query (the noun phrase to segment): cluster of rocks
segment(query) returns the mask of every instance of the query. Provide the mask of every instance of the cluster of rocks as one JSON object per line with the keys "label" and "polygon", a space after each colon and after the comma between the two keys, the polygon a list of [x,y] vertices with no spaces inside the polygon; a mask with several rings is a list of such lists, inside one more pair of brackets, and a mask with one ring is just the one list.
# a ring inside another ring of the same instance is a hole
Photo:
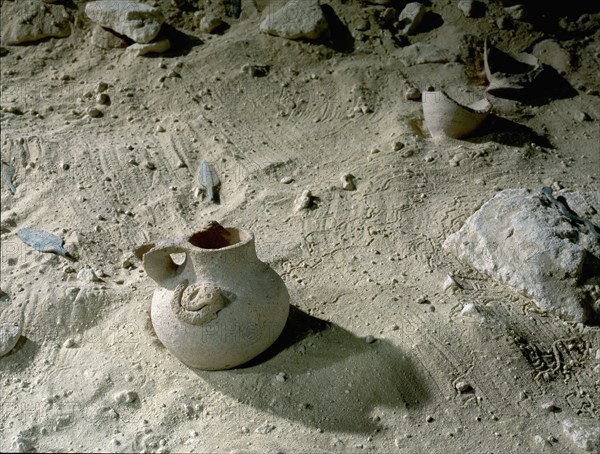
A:
{"label": "cluster of rocks", "polygon": [[85,14],[96,25],[93,32],[95,41],[101,47],[123,47],[123,39],[118,36],[113,39],[109,34],[118,34],[135,42],[127,47],[127,52],[137,56],[152,53],[160,53],[165,52],[171,47],[168,38],[157,39],[164,21],[164,17],[158,8],[138,2],[129,1],[99,0],[101,1],[88,2],[85,7]]}

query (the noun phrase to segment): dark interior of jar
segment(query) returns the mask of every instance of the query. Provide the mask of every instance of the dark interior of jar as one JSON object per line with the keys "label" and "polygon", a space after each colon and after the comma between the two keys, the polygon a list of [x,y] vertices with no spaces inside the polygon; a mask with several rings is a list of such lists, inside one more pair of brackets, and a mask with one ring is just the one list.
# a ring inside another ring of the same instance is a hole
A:
{"label": "dark interior of jar", "polygon": [[220,224],[213,222],[205,229],[192,235],[189,239],[190,244],[203,249],[218,249],[234,245],[247,239],[248,234],[235,228],[223,228]]}

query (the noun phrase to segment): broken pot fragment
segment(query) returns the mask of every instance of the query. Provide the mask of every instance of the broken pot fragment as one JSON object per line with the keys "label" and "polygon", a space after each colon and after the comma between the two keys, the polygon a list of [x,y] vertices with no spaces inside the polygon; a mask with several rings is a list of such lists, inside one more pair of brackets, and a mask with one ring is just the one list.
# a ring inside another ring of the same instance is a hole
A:
{"label": "broken pot fragment", "polygon": [[494,95],[501,96],[508,96],[512,94],[517,94],[533,85],[536,80],[544,70],[543,66],[540,62],[534,55],[526,53],[513,54],[513,55],[505,53],[492,45],[486,40],[484,43],[484,66],[486,77],[489,83],[486,91]]}
{"label": "broken pot fragment", "polygon": [[448,137],[458,139],[463,138],[473,133],[481,124],[490,113],[492,106],[486,98],[482,99],[467,106],[460,104],[451,98],[443,91],[430,91],[422,93],[422,101],[425,125],[434,139],[444,138]]}

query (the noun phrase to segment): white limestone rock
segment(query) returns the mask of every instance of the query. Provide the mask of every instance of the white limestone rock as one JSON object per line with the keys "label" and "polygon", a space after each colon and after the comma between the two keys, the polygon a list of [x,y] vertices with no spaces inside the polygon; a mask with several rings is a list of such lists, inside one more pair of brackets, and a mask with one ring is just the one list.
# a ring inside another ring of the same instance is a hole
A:
{"label": "white limestone rock", "polygon": [[138,43],[146,44],[151,41],[157,36],[165,19],[159,9],[145,4],[131,1],[101,0],[87,3],[85,7],[85,13],[92,21],[101,26],[112,30],[118,33],[126,36]]}
{"label": "white limestone rock", "polygon": [[289,0],[283,7],[267,16],[260,25],[261,32],[289,39],[316,39],[323,35],[328,29],[328,24],[325,16],[320,6],[319,0]]}
{"label": "white limestone rock", "polygon": [[141,56],[152,53],[164,53],[170,49],[170,41],[167,39],[162,39],[164,40],[155,41],[145,44],[136,43],[131,45],[132,46],[127,47],[126,52],[131,55],[136,56]]}
{"label": "white limestone rock", "polygon": [[34,42],[51,37],[65,37],[70,35],[71,31],[71,27],[68,14],[64,6],[48,4],[41,2],[27,1],[29,2],[16,2],[12,5],[2,5],[2,40],[4,44],[11,45],[15,45]]}
{"label": "white limestone rock", "polygon": [[399,33],[406,35],[410,35],[415,33],[421,22],[426,11],[426,7],[422,4],[417,2],[412,2],[407,4],[401,12],[398,19],[399,25]]}
{"label": "white limestone rock", "polygon": [[573,443],[584,451],[596,453],[600,452],[600,423],[596,420],[580,417],[578,418],[572,418],[562,421],[563,430],[570,438]]}
{"label": "white limestone rock", "polygon": [[[541,192],[524,189],[510,189],[499,192],[468,219],[459,231],[449,236],[444,243],[444,249],[451,252],[478,271],[484,273],[532,299],[542,309],[553,313],[563,318],[583,323],[600,316],[600,242],[583,227],[579,229],[568,222],[553,205],[549,204]],[[600,192],[566,192],[562,195],[573,210],[598,225],[600,216],[591,217],[591,213],[600,213]]]}

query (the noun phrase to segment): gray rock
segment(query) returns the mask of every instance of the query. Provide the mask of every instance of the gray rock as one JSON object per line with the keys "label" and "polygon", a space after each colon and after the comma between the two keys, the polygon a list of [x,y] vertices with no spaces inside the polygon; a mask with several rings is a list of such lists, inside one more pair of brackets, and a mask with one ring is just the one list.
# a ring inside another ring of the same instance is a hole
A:
{"label": "gray rock", "polygon": [[21,328],[19,324],[15,323],[2,323],[0,326],[0,357],[1,357],[7,354],[14,348],[21,336]]}
{"label": "gray rock", "polygon": [[92,28],[91,41],[93,45],[99,48],[109,50],[107,49],[123,48],[127,47],[127,42],[123,39],[114,33],[96,24],[94,24]]}
{"label": "gray rock", "polygon": [[412,2],[407,4],[401,12],[398,19],[399,24],[398,28],[400,33],[405,35],[414,34],[421,22],[425,13],[426,9],[423,4],[416,2]]}
{"label": "gray rock", "polygon": [[319,0],[290,0],[280,9],[268,15],[259,26],[261,32],[289,39],[317,39],[328,30],[328,24],[325,16],[320,6]]}
{"label": "gray rock", "polygon": [[208,14],[203,17],[200,22],[200,31],[204,33],[212,33],[216,31],[223,23],[220,17],[212,14]]}
{"label": "gray rock", "polygon": [[560,46],[560,44],[555,40],[549,39],[538,42],[533,49],[532,54],[536,57],[543,63],[552,67],[559,72],[568,72],[571,68],[571,57],[568,51]]}
{"label": "gray rock", "polygon": [[457,5],[459,9],[463,12],[466,17],[470,18],[477,17],[481,17],[485,12],[485,4],[479,1],[475,0],[460,0]]}
{"label": "gray rock", "polygon": [[395,53],[399,58],[405,66],[411,66],[428,63],[444,63],[456,60],[456,56],[447,49],[438,47],[437,45],[421,42],[417,42],[413,44],[399,49]]}
{"label": "gray rock", "polygon": [[572,418],[562,421],[563,430],[570,438],[574,444],[585,451],[597,453],[600,452],[600,423],[596,420],[578,417],[580,418]]}
{"label": "gray rock", "polygon": [[170,42],[167,38],[162,40],[156,41],[145,44],[137,43],[132,44],[131,46],[127,47],[126,52],[131,55],[137,56],[141,56],[152,53],[164,53],[170,49]]}
{"label": "gray rock", "polygon": [[145,44],[153,40],[158,34],[164,19],[159,9],[142,3],[130,1],[102,0],[100,1],[88,2],[85,7],[85,13],[92,21],[99,25],[110,29],[118,33],[126,36],[139,43]]}
{"label": "gray rock", "polygon": [[[600,289],[600,243],[590,234],[571,225],[554,206],[549,204],[541,192],[534,192],[524,189],[512,189],[499,192],[468,219],[459,231],[449,236],[444,243],[444,249],[451,252],[480,272],[484,273],[532,299],[542,309],[553,313],[563,318],[583,323],[598,315],[600,308],[597,300]],[[581,216],[600,212],[600,192],[562,193],[571,208]],[[599,216],[592,220],[597,226]]]}
{"label": "gray rock", "polygon": [[527,19],[528,15],[524,5],[522,4],[517,4],[512,6],[504,8],[505,12],[511,17],[516,20],[522,21]]}
{"label": "gray rock", "polygon": [[5,8],[3,4],[2,33],[2,40],[4,44],[13,45],[34,42],[50,37],[65,37],[71,34],[71,28],[68,15],[63,5],[52,5],[39,2],[27,1],[29,2],[18,2],[18,6]]}

